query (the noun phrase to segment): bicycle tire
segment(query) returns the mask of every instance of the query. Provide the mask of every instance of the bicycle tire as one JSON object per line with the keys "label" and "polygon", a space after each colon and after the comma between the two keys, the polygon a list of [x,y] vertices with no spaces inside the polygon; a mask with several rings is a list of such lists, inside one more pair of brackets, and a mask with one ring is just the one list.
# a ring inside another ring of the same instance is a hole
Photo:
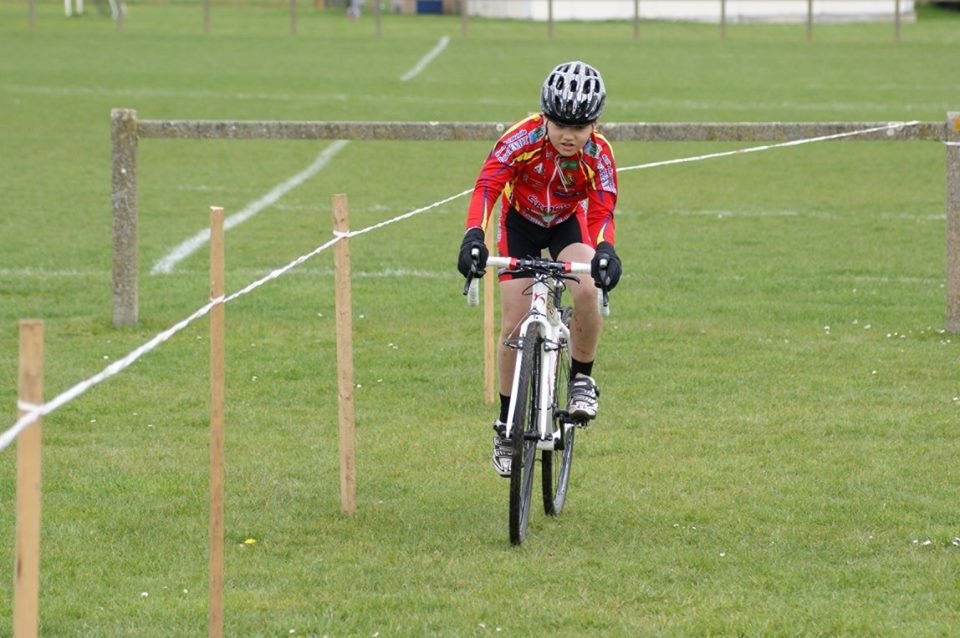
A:
{"label": "bicycle tire", "polygon": [[543,450],[541,457],[541,468],[544,510],[547,515],[559,516],[563,509],[568,489],[574,446],[576,429],[573,424],[565,423],[560,412],[565,410],[569,385],[570,359],[569,343],[562,345],[558,353],[556,367],[553,373],[554,383],[554,399],[552,424],[555,430],[560,428],[561,436],[559,446],[555,451]]}
{"label": "bicycle tire", "polygon": [[515,399],[514,414],[514,423],[511,433],[513,444],[513,452],[511,468],[509,517],[510,542],[519,546],[525,538],[530,512],[535,460],[539,435],[536,429],[536,413],[538,400],[541,339],[530,337],[524,339],[520,358],[519,383]]}

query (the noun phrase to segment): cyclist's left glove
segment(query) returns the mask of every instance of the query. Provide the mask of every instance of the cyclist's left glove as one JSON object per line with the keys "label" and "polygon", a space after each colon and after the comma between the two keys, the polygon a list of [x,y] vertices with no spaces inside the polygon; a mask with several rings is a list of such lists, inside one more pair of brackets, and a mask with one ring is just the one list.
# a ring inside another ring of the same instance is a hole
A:
{"label": "cyclist's left glove", "polygon": [[[591,275],[597,287],[612,290],[618,283],[622,273],[621,261],[617,255],[613,245],[608,242],[601,242],[597,247],[591,262]],[[600,262],[604,259],[608,262],[605,271],[605,277],[601,281]]]}
{"label": "cyclist's left glove", "polygon": [[[458,259],[458,270],[465,278],[471,276],[479,278],[484,275],[489,252],[484,242],[484,231],[480,228],[475,227],[468,230],[464,236],[461,246]],[[478,252],[479,256],[475,268],[472,253],[475,248]]]}

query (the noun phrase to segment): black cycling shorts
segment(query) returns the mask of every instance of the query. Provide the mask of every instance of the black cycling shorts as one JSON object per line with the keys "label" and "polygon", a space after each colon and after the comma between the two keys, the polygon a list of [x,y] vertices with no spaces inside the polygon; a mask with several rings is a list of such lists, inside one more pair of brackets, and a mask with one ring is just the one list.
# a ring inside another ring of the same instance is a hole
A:
{"label": "black cycling shorts", "polygon": [[[542,250],[548,249],[552,259],[556,260],[560,252],[568,246],[577,243],[589,243],[585,216],[577,213],[556,226],[544,227],[527,220],[511,207],[503,217],[498,232],[498,251],[500,255],[517,258],[532,257],[540,257]],[[515,278],[532,277],[532,273],[500,273],[500,281]]]}

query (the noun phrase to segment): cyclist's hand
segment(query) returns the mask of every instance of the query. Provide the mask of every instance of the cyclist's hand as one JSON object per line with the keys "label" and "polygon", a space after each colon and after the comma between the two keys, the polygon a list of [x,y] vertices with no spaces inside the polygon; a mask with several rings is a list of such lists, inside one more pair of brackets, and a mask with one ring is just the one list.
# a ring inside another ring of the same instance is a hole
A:
{"label": "cyclist's hand", "polygon": [[[484,233],[482,229],[478,228],[471,228],[466,232],[461,245],[458,261],[458,270],[465,277],[474,277],[478,278],[484,275],[489,252],[484,242]],[[478,255],[476,263],[472,254],[474,250],[478,250]]]}
{"label": "cyclist's hand", "polygon": [[[622,274],[622,269],[621,262],[615,251],[613,245],[608,242],[601,242],[598,246],[591,262],[591,275],[594,280],[596,286],[609,291],[616,287]],[[606,260],[607,266],[602,274],[600,264],[602,260]]]}

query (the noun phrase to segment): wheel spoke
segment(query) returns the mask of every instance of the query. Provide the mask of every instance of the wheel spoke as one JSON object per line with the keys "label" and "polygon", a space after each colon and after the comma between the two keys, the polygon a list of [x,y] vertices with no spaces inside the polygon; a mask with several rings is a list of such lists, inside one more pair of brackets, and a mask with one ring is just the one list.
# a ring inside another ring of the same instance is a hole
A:
{"label": "wheel spoke", "polygon": [[[537,443],[535,410],[538,401],[540,352],[543,341],[538,338],[525,340],[519,363],[520,380],[514,407],[514,421],[511,433],[513,440],[513,454],[511,468],[510,495],[510,541],[515,544],[521,544],[525,536],[529,517]],[[524,436],[532,433],[532,437]]]}
{"label": "wheel spoke", "polygon": [[[560,432],[560,447],[552,451],[544,451],[542,457],[542,480],[544,512],[549,515],[559,516],[564,506],[568,486],[574,446],[575,428],[564,422],[564,418],[568,387],[570,362],[569,345],[563,342],[559,347],[556,368],[553,372],[554,400],[552,424],[555,430]],[[570,313],[561,313],[565,318],[565,323],[569,321]]]}

